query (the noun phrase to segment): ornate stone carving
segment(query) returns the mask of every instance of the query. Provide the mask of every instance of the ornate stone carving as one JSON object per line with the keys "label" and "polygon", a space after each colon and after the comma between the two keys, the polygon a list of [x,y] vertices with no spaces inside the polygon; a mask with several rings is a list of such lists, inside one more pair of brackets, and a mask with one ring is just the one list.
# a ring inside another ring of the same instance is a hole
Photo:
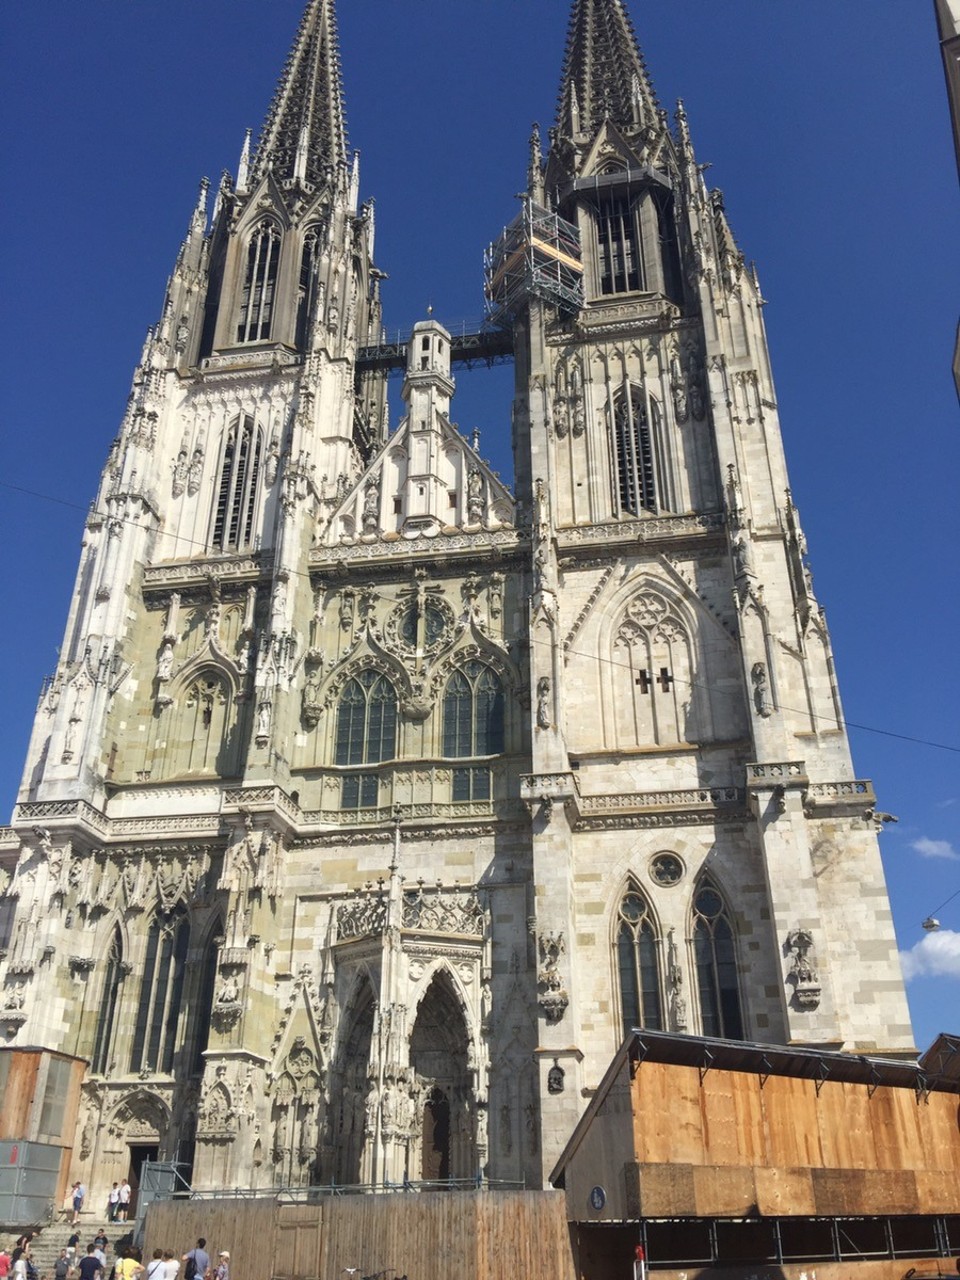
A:
{"label": "ornate stone carving", "polygon": [[338,938],[343,939],[363,936],[380,932],[386,927],[387,917],[387,897],[381,892],[376,895],[364,895],[347,902],[337,908],[336,917]]}
{"label": "ornate stone carving", "polygon": [[538,1002],[548,1023],[555,1024],[561,1020],[569,1003],[568,992],[563,988],[559,967],[560,958],[565,952],[564,933],[542,933],[534,930],[538,945],[539,965],[537,979],[540,990]]}
{"label": "ornate stone carving", "polygon": [[475,892],[444,891],[439,884],[434,890],[426,889],[421,879],[417,889],[403,892],[402,923],[404,928],[438,932],[484,936],[487,925],[487,914]]}
{"label": "ornate stone carving", "polygon": [[816,960],[813,937],[809,930],[797,929],[787,936],[787,950],[791,957],[790,967],[787,976],[787,982],[793,986],[793,1002],[801,1009],[810,1010],[818,1007],[822,992]]}

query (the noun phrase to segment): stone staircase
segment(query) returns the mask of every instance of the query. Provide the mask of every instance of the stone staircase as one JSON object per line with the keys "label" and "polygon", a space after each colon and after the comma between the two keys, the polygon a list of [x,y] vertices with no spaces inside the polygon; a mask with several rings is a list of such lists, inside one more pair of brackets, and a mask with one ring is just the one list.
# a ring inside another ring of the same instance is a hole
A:
{"label": "stone staircase", "polygon": [[99,1234],[104,1234],[110,1243],[106,1251],[108,1277],[114,1264],[117,1242],[121,1241],[120,1249],[132,1241],[132,1223],[110,1223],[102,1216],[81,1212],[79,1226],[73,1227],[69,1221],[56,1221],[43,1229],[31,1244],[31,1258],[40,1278],[46,1276],[52,1280],[54,1264],[71,1235],[77,1232],[81,1236],[77,1251],[77,1260],[85,1254],[87,1246]]}

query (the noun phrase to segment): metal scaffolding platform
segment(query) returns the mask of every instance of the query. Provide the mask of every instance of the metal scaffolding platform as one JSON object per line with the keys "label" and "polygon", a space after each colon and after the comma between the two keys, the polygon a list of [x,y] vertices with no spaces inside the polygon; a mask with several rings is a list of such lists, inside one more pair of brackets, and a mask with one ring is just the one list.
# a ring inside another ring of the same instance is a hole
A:
{"label": "metal scaffolding platform", "polygon": [[523,308],[531,296],[540,298],[567,312],[577,311],[583,303],[581,247],[578,228],[525,196],[521,212],[485,253],[485,293],[490,320],[504,325]]}
{"label": "metal scaffolding platform", "polygon": [[[490,365],[507,362],[513,359],[513,336],[509,330],[501,328],[486,328],[475,331],[450,334],[450,362],[469,368],[479,364]],[[398,336],[395,341],[385,341],[378,345],[361,348],[357,351],[356,366],[357,372],[376,371],[392,372],[406,369],[409,335]]]}

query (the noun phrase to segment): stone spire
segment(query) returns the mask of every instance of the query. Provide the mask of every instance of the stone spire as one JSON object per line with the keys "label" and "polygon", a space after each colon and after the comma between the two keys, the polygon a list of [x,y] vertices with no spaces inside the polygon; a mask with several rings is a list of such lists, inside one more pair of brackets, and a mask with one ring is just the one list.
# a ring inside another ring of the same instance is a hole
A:
{"label": "stone spire", "polygon": [[581,133],[595,133],[605,120],[626,128],[657,125],[658,106],[631,23],[622,0],[574,0],[569,26],[557,113],[557,130],[560,136],[571,136]]}
{"label": "stone spire", "polygon": [[346,127],[334,0],[309,0],[296,37],[264,124],[252,170],[250,186],[254,187],[270,167],[280,182],[320,185],[328,168],[338,168],[346,163],[347,151]]}

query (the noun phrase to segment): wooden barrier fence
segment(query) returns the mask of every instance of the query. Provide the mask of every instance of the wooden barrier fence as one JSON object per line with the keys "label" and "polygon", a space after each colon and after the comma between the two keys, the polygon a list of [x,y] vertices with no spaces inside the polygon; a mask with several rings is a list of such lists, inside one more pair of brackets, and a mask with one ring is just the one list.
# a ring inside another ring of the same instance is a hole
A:
{"label": "wooden barrier fence", "polygon": [[483,1192],[380,1193],[329,1197],[312,1204],[279,1204],[271,1199],[223,1198],[152,1203],[147,1213],[144,1258],[149,1258],[155,1248],[169,1248],[181,1256],[203,1235],[213,1258],[223,1248],[231,1254],[229,1280],[340,1280],[345,1270],[358,1268],[352,1280],[386,1271],[388,1277],[407,1275],[412,1280],[516,1280],[535,1276],[553,1280],[576,1280],[563,1192]]}

